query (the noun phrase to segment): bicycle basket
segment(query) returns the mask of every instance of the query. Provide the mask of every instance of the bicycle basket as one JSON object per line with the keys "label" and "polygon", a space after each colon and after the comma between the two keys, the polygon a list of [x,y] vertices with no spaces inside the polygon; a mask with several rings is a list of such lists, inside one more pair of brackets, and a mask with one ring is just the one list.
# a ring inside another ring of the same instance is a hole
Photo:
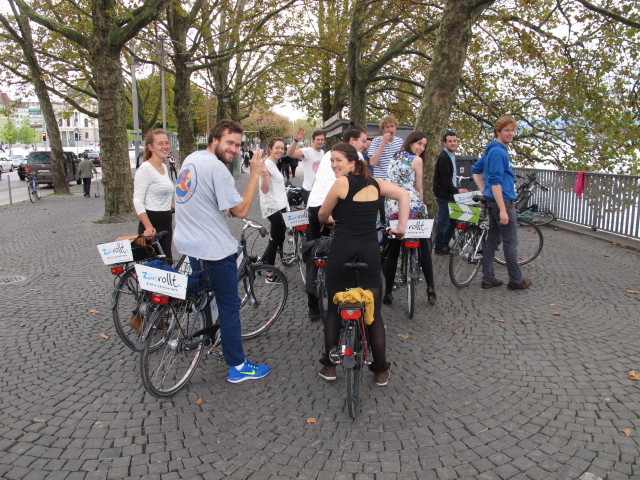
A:
{"label": "bicycle basket", "polygon": [[289,189],[287,192],[287,196],[288,202],[291,207],[297,207],[303,204],[302,190],[300,189]]}
{"label": "bicycle basket", "polygon": [[156,255],[155,248],[151,244],[147,243],[144,238],[140,237],[139,239],[132,241],[132,253],[134,261],[143,261],[153,257]]}

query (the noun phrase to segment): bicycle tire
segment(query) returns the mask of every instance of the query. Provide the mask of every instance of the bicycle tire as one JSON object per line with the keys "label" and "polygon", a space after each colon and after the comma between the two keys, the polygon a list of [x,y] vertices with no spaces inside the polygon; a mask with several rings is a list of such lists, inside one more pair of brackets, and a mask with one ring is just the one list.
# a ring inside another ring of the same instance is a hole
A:
{"label": "bicycle tire", "polygon": [[288,228],[287,227],[285,234],[285,239],[282,248],[280,252],[281,262],[285,267],[289,267],[293,265],[296,261],[296,257],[295,240],[294,238],[295,232]]}
{"label": "bicycle tire", "polygon": [[306,264],[303,259],[301,250],[303,242],[305,238],[303,231],[294,231],[295,239],[295,256],[298,263],[299,269],[301,276],[303,285],[306,285]]}
{"label": "bicycle tire", "polygon": [[41,200],[41,192],[39,188],[36,184],[35,195],[38,200]]}
{"label": "bicycle tire", "polygon": [[536,225],[540,226],[549,224],[557,219],[553,213],[549,211],[537,211],[533,213],[531,221]]}
{"label": "bicycle tire", "polygon": [[317,275],[317,294],[318,302],[320,313],[321,318],[323,322],[325,322],[329,304],[329,300],[327,295],[325,279],[325,267],[319,267]]}
{"label": "bicycle tire", "polygon": [[[517,241],[518,265],[524,265],[531,262],[539,255],[543,247],[544,241],[542,233],[539,227],[529,220],[517,218]],[[506,265],[503,250],[498,250],[495,255],[495,261],[502,265]]]}
{"label": "bicycle tire", "polygon": [[[238,288],[240,299],[240,318],[242,326],[242,339],[251,339],[267,331],[279,317],[284,309],[288,294],[288,283],[285,275],[274,266],[264,264],[255,266],[248,266],[238,279]],[[274,281],[266,281],[271,275]]]}
{"label": "bicycle tire", "polygon": [[[191,298],[184,301],[174,302],[157,310],[152,317],[153,326],[145,342],[144,348],[140,355],[140,369],[142,382],[146,390],[155,397],[162,398],[172,396],[184,387],[195,372],[205,350],[204,346],[193,334],[204,335],[205,317],[204,310],[195,311]],[[166,316],[170,316],[170,322],[166,321]]]}
{"label": "bicycle tire", "polygon": [[482,259],[476,257],[475,253],[477,249],[477,246],[481,239],[482,233],[481,229],[475,225],[469,227],[460,234],[453,245],[450,253],[449,264],[449,272],[452,283],[459,288],[467,286],[472,282],[480,268]]}
{"label": "bicycle tire", "polygon": [[112,295],[112,316],[116,330],[121,339],[126,346],[134,351],[139,352],[145,347],[140,341],[141,336],[147,323],[156,309],[156,305],[149,301],[149,293],[141,289],[139,285],[136,273],[135,268],[131,267],[122,276],[119,280]]}
{"label": "bicycle tire", "polygon": [[31,185],[28,185],[28,193],[31,203],[35,203],[35,194],[33,190]]}
{"label": "bicycle tire", "polygon": [[415,311],[415,300],[418,277],[417,264],[418,266],[417,257],[417,253],[416,249],[409,249],[408,258],[407,294],[408,314],[409,318],[412,319]]}
{"label": "bicycle tire", "polygon": [[350,326],[345,331],[345,344],[346,348],[351,348],[356,359],[355,367],[345,368],[346,390],[346,399],[347,411],[351,419],[355,419],[358,410],[360,386],[362,377],[362,359],[361,344],[358,339],[357,326]]}

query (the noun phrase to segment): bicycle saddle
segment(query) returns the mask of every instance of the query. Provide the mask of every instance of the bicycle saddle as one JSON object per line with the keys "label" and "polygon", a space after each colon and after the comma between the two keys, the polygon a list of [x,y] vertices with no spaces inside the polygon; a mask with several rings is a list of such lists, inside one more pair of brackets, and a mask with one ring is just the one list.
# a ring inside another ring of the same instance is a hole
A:
{"label": "bicycle saddle", "polygon": [[351,261],[353,262],[348,262],[343,265],[345,269],[354,270],[364,270],[368,268],[368,264],[363,262]]}
{"label": "bicycle saddle", "polygon": [[487,201],[486,197],[483,195],[474,195],[472,198],[474,202],[477,202],[486,203]]}

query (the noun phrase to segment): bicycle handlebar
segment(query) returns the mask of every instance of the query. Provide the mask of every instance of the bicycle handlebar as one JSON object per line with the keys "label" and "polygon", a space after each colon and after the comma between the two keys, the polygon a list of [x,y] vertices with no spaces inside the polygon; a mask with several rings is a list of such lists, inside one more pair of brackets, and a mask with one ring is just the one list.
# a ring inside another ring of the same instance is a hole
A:
{"label": "bicycle handlebar", "polygon": [[248,218],[242,219],[245,224],[244,228],[243,226],[243,231],[247,228],[253,228],[258,230],[261,237],[265,237],[267,234],[266,228],[260,224]]}

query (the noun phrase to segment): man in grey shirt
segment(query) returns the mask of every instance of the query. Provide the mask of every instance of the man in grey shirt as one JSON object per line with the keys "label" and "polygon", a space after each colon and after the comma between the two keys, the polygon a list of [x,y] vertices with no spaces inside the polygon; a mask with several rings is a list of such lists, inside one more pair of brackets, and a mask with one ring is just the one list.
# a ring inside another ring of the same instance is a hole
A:
{"label": "man in grey shirt", "polygon": [[222,120],[209,133],[207,150],[192,153],[184,161],[176,183],[175,207],[176,225],[173,239],[177,249],[188,256],[193,268],[197,271],[202,261],[209,288],[214,292],[218,309],[223,355],[229,368],[228,381],[234,383],[261,378],[269,374],[269,366],[251,363],[245,358],[241,337],[241,325],[239,316],[240,302],[236,281],[229,281],[237,278],[236,254],[239,244],[230,232],[225,220],[227,210],[236,217],[245,218],[250,210],[263,162],[262,151],[258,150],[250,162],[249,182],[241,196],[234,187],[234,180],[226,165],[231,163],[239,150],[243,129],[240,124],[229,120]]}

